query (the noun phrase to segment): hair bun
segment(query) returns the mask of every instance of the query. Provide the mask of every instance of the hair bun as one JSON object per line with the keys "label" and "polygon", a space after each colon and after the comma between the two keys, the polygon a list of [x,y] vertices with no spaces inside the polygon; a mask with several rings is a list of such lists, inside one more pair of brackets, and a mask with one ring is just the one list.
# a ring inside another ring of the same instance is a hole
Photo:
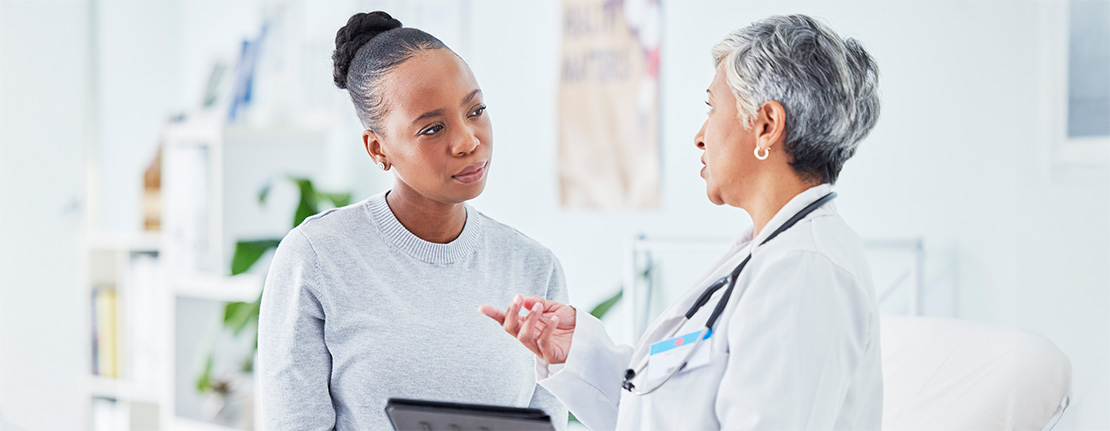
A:
{"label": "hair bun", "polygon": [[352,16],[348,21],[346,25],[338,30],[335,41],[336,47],[332,57],[334,65],[333,74],[335,84],[341,89],[347,89],[347,74],[351,63],[359,49],[367,42],[379,34],[391,30],[402,27],[402,23],[383,11],[375,11],[368,13],[359,13]]}

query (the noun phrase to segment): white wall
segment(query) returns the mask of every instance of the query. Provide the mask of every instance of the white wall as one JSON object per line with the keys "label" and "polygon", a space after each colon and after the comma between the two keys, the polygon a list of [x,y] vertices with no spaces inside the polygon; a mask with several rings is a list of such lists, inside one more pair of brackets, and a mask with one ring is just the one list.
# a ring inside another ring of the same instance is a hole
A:
{"label": "white wall", "polygon": [[85,344],[78,343],[85,334],[77,332],[88,301],[78,286],[76,241],[80,226],[80,204],[86,124],[87,56],[87,5],[76,1],[35,2],[31,1],[3,1],[0,19],[0,95],[0,179],[0,199],[5,203],[0,210],[0,238],[4,239],[0,254],[0,342],[4,347],[0,361],[0,429],[73,430],[82,428],[80,385],[87,370]]}
{"label": "white wall", "polygon": [[838,187],[840,212],[865,239],[923,237],[929,259],[926,286],[938,279],[955,279],[957,316],[1029,329],[1048,337],[1070,356],[1074,369],[1073,404],[1061,427],[1083,429],[1110,429],[1110,313],[1110,187],[1104,174],[1076,179],[1052,166],[1040,88],[1051,85],[1040,69],[1037,48],[1043,36],[1037,18],[1040,8],[1061,7],[1055,2],[782,2],[664,1],[663,89],[662,94],[663,208],[639,213],[560,210],[557,205],[555,101],[559,25],[557,1],[527,4],[506,0],[474,3],[471,64],[486,94],[495,129],[495,158],[487,190],[474,205],[551,247],[563,261],[575,304],[589,307],[608,295],[619,284],[623,242],[639,233],[665,237],[695,236],[732,237],[749,221],[740,211],[714,207],[707,202],[692,139],[704,118],[704,91],[713,74],[708,49],[729,31],[771,14],[806,13],[823,19],[844,35],[858,37],[880,63],[883,112],[876,128],[844,170]]}
{"label": "white wall", "polygon": [[[4,122],[0,120],[0,166],[4,165],[4,145],[2,145],[4,134]],[[4,82],[5,68],[4,56],[0,54],[0,86]],[[0,227],[5,224],[5,205],[2,198],[0,201]],[[0,335],[0,370],[4,370],[4,362],[3,337]],[[0,280],[5,280],[6,268],[1,259],[0,262]],[[4,23],[4,7],[3,2],[0,2],[0,23]],[[3,415],[3,409],[0,407],[0,428],[6,428]],[[4,304],[2,289],[3,284],[0,284],[0,310],[3,310]],[[0,52],[2,52],[5,37],[4,33],[0,30]],[[0,229],[0,244],[4,244],[6,239],[4,231]],[[2,377],[0,377],[0,385],[2,385]],[[0,331],[2,331],[2,326],[0,326]]]}
{"label": "white wall", "polygon": [[181,66],[182,62],[181,4],[177,2],[151,2],[131,0],[96,1],[95,10],[97,41],[97,101],[100,150],[97,157],[102,175],[98,190],[97,209],[90,221],[98,232],[129,233],[143,229],[141,207],[142,175],[155,156],[160,132],[169,117],[182,111],[184,106]]}
{"label": "white wall", "polygon": [[[817,0],[772,4],[673,0],[664,2],[662,117],[663,208],[646,212],[560,210],[556,178],[556,90],[559,44],[559,1],[472,0],[462,11],[471,21],[454,46],[466,57],[484,89],[495,127],[496,149],[490,184],[473,205],[549,246],[562,259],[575,305],[590,307],[612,293],[619,283],[625,241],[636,236],[731,238],[750,222],[741,211],[708,204],[692,138],[704,118],[704,90],[712,76],[708,48],[727,32],[770,14],[804,12],[824,19],[843,34],[860,38],[879,62],[884,103],[881,120],[841,176],[838,208],[863,238],[924,237],[929,258],[926,284],[955,284],[957,316],[1030,329],[1047,336],[1067,352],[1074,366],[1074,402],[1062,429],[1109,429],[1110,417],[1110,188],[1104,172],[1078,177],[1054,165],[1044,117],[1046,77],[1036,48],[1045,37],[1036,17],[1055,2],[822,2]],[[0,0],[0,267],[0,430],[8,423],[28,429],[80,429],[81,379],[86,372],[84,334],[77,332],[87,302],[76,279],[78,212],[72,204],[82,193],[87,83],[87,1]],[[101,68],[103,163],[115,173],[98,228],[121,231],[138,229],[137,180],[165,114],[197,103],[213,57],[236,51],[239,41],[256,33],[264,2],[163,2],[101,1]],[[382,189],[390,177],[376,172],[358,148],[358,125],[342,92],[330,90],[330,38],[353,10],[403,6],[389,2],[333,2],[310,8],[295,4],[301,34],[324,34],[300,44],[289,55],[306,65],[292,78],[294,86],[323,85],[291,96],[321,117],[338,116],[342,125],[326,146],[337,169],[327,186],[353,189],[359,198]],[[405,14],[432,13],[405,2]],[[421,26],[424,19],[397,15],[406,24]],[[448,27],[427,27],[434,34],[452,31]]]}

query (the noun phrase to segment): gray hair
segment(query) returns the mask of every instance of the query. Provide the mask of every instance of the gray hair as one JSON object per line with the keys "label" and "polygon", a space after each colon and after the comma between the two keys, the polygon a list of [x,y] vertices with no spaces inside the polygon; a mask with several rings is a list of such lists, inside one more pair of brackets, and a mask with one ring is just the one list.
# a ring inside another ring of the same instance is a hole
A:
{"label": "gray hair", "polygon": [[835,183],[844,162],[854,154],[859,143],[870,131],[878,118],[880,107],[877,85],[878,69],[873,59],[854,38],[842,39],[827,26],[805,15],[772,16],[731,33],[713,47],[712,52],[715,67],[724,63],[728,85],[736,97],[740,119],[746,127],[750,127],[760,107],[772,100],[781,104],[786,113],[786,136],[784,150],[793,160],[790,164],[794,170],[808,180]]}

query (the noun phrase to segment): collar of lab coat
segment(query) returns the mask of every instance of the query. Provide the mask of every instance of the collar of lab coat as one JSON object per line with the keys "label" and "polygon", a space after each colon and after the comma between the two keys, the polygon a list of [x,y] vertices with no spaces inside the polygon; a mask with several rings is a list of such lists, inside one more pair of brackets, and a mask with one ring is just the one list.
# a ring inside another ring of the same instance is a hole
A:
{"label": "collar of lab coat", "polygon": [[[833,191],[833,185],[824,183],[810,188],[795,196],[776,213],[755,238],[752,237],[754,226],[750,225],[745,229],[734,243],[733,250],[742,249],[751,244],[750,253],[754,254],[764,240],[793,216],[810,204]],[[833,203],[829,202],[817,211],[827,210],[832,208]]]}
{"label": "collar of lab coat", "polygon": [[[749,252],[754,253],[762,241],[798,212],[804,208],[832,191],[832,185],[825,183],[803,191],[793,198],[776,213],[756,238],[752,238],[753,226],[749,225],[731,245],[725,255],[713,265],[711,270],[689,289],[681,298],[666,309],[658,320],[648,327],[640,339],[634,358],[641,358],[645,356],[648,345],[651,341],[661,340],[664,333],[673,329],[675,324],[680,324],[686,311],[709,284],[732,271]],[[834,211],[833,203],[829,202],[809,216],[828,211]],[[753,249],[747,250],[749,244],[753,245]]]}

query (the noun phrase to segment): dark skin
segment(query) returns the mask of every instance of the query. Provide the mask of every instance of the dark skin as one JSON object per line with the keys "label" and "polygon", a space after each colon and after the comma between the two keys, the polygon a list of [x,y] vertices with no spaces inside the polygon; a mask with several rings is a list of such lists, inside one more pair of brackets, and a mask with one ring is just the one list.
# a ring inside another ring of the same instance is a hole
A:
{"label": "dark skin", "polygon": [[492,127],[480,88],[470,69],[463,60],[449,50],[435,49],[420,52],[395,68],[382,81],[382,97],[389,104],[377,130],[364,130],[363,137],[365,149],[375,163],[382,163],[395,174],[395,185],[386,198],[389,207],[403,226],[419,238],[434,243],[449,243],[460,235],[466,222],[465,202],[480,195],[484,188],[492,154]]}

